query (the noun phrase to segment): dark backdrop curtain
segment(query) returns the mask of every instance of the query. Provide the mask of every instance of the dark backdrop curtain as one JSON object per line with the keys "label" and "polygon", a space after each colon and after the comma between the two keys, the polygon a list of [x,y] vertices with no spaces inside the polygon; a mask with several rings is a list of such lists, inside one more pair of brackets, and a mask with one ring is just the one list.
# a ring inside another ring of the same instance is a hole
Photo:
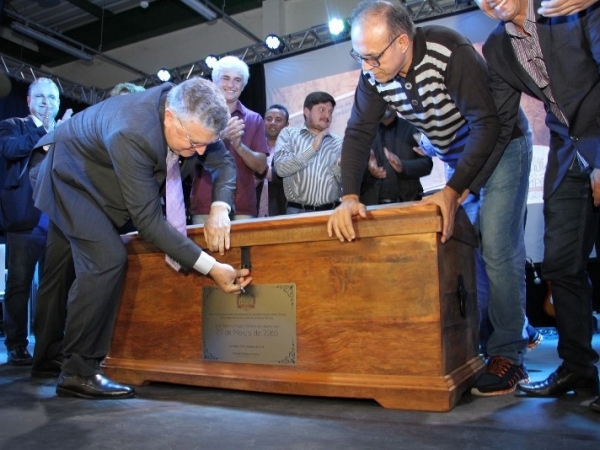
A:
{"label": "dark backdrop curtain", "polygon": [[28,87],[28,84],[21,83],[17,82],[11,78],[9,78],[11,86],[9,95],[4,98],[0,99],[0,120],[15,117],[24,117],[29,114],[26,100]]}
{"label": "dark backdrop curtain", "polygon": [[248,83],[240,96],[240,101],[248,108],[258,113],[264,117],[264,113],[266,112],[266,92],[264,66],[261,62],[256,64],[249,65],[249,69],[250,75]]}

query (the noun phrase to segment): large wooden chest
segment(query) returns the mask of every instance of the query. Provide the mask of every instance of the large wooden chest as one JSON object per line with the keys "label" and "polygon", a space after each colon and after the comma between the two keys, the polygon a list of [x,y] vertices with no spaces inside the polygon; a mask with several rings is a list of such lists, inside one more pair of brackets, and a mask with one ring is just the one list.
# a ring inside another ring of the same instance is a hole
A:
{"label": "large wooden chest", "polygon": [[[294,366],[211,361],[204,359],[202,349],[202,287],[215,285],[208,277],[176,273],[164,263],[164,255],[137,235],[124,237],[129,255],[127,278],[105,371],[116,381],[138,385],[153,381],[284,394],[375,399],[383,407],[403,409],[447,411],[453,408],[485,365],[477,350],[477,305],[475,288],[474,249],[476,242],[470,223],[461,208],[457,217],[454,237],[444,245],[440,243],[441,217],[437,207],[413,204],[369,208],[369,219],[355,221],[358,239],[350,243],[328,237],[326,227],[329,212],[232,222],[232,249],[220,260],[240,268],[243,248],[250,248],[254,284],[295,283],[297,352]],[[200,245],[204,244],[202,229],[190,227],[188,235]]]}

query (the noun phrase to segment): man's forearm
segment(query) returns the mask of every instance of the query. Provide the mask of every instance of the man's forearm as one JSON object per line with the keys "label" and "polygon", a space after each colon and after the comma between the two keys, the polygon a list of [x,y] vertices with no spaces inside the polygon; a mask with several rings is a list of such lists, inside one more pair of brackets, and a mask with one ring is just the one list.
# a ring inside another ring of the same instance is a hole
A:
{"label": "man's forearm", "polygon": [[260,153],[254,151],[244,144],[240,143],[239,147],[234,147],[235,150],[242,159],[248,168],[250,168],[253,172],[261,174],[265,172],[267,168],[267,158],[266,154]]}

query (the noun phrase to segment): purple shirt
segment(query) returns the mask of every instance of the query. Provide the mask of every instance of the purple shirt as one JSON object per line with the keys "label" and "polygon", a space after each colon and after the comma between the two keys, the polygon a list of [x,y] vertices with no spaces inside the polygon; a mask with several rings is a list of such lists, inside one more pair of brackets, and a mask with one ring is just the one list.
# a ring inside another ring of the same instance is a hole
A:
{"label": "purple shirt", "polygon": [[[257,216],[257,203],[254,172],[247,166],[229,142],[225,142],[226,147],[235,159],[237,172],[235,199],[235,214]],[[236,108],[232,115],[244,120],[245,125],[242,143],[254,151],[269,155],[265,133],[265,125],[262,117],[257,113],[246,108],[242,103],[238,101]],[[200,166],[196,169],[190,197],[190,211],[192,215],[199,214],[209,214],[211,205],[212,181],[210,173]]]}

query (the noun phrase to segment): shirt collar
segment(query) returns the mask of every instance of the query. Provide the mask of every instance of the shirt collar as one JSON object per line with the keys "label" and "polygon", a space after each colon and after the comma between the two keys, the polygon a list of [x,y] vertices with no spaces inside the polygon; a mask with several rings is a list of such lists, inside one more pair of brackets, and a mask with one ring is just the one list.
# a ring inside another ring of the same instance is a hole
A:
{"label": "shirt collar", "polygon": [[[533,26],[535,26],[536,19],[535,12],[534,2],[530,0],[528,3],[528,6],[524,26],[524,30],[527,31]],[[520,33],[515,25],[511,22],[506,22],[505,27],[507,34],[513,37],[524,37],[522,33]]]}
{"label": "shirt collar", "polygon": [[31,114],[30,113],[30,117],[31,117],[33,121],[37,128],[43,125],[43,123],[40,119],[35,116]]}
{"label": "shirt collar", "polygon": [[[306,127],[306,123],[303,123],[301,127],[300,128],[301,133],[308,133],[313,136],[316,136],[316,134],[311,131]],[[332,132],[328,131],[325,136],[329,136],[332,134],[330,133]]]}
{"label": "shirt collar", "polygon": [[232,116],[234,113],[238,113],[240,116],[245,117],[247,113],[247,108],[238,100],[236,104],[236,108],[235,109],[232,113]]}

